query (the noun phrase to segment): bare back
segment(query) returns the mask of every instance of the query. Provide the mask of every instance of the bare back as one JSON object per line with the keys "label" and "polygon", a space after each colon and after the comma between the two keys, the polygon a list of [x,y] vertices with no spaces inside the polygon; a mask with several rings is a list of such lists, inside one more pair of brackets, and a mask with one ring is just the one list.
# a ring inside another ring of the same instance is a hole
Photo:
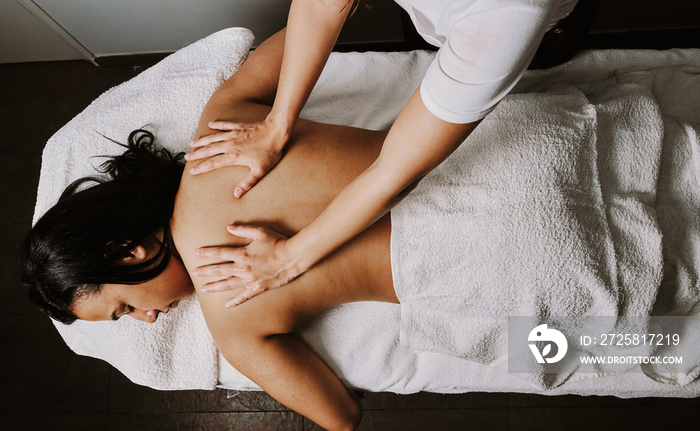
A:
{"label": "bare back", "polygon": [[[177,197],[172,223],[173,239],[189,272],[198,266],[213,262],[195,256],[194,251],[201,246],[247,244],[247,240],[234,237],[225,230],[230,223],[261,225],[289,236],[294,234],[317,217],[341,190],[376,159],[386,133],[299,120],[282,160],[249,192],[241,199],[234,198],[233,189],[247,171],[247,167],[223,168],[197,177],[187,173],[190,165],[186,167]],[[373,300],[397,302],[391,278],[389,251],[390,224],[388,214],[354,240],[287,286],[267,292],[242,305],[230,310],[224,308],[225,301],[236,295],[237,291],[198,295],[207,321],[216,340],[216,328],[222,326],[227,314],[240,313],[259,315],[262,310],[275,310],[275,318],[284,323],[284,329],[291,331],[336,304],[362,300]],[[247,86],[249,79],[255,72],[246,73],[247,60],[242,69],[230,79],[212,96],[201,117],[196,137],[212,133],[207,126],[209,121],[259,121],[265,118],[271,107],[248,100],[240,100],[240,89]],[[193,277],[198,292],[207,279]]]}

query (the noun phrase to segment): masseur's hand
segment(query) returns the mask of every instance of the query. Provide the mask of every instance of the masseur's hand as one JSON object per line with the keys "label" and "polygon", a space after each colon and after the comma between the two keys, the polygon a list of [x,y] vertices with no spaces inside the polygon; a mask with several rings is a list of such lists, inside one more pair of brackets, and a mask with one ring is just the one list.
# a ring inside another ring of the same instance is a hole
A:
{"label": "masseur's hand", "polygon": [[299,274],[295,272],[293,260],[288,258],[288,253],[286,249],[287,237],[263,227],[230,225],[226,228],[232,235],[253,240],[245,247],[203,247],[196,251],[197,256],[218,259],[219,263],[201,266],[192,271],[194,276],[221,277],[220,280],[202,285],[202,292],[218,292],[244,288],[239,294],[226,303],[226,308],[238,305],[251,298],[268,290],[285,285]]}
{"label": "masseur's hand", "polygon": [[222,167],[238,165],[247,167],[251,170],[235,187],[234,194],[237,198],[241,197],[253,187],[281,158],[283,149],[288,139],[288,127],[284,124],[267,119],[258,123],[236,123],[221,121],[209,123],[209,127],[217,132],[200,138],[191,142],[190,146],[193,150],[185,157],[189,161],[204,160],[189,170],[194,175],[205,173]]}

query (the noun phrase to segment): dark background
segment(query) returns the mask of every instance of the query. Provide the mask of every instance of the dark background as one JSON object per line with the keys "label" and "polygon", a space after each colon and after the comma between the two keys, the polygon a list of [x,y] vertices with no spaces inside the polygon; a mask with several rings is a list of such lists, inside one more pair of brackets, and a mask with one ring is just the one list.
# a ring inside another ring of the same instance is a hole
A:
{"label": "dark background", "polygon": [[[159,57],[140,56],[102,62],[104,67],[96,67],[85,61],[34,63],[0,65],[0,192],[3,203],[0,207],[0,337],[2,367],[0,373],[0,428],[10,430],[113,430],[126,429],[203,430],[216,429],[247,430],[291,430],[314,429],[314,425],[280,405],[263,393],[242,393],[228,400],[226,390],[161,392],[135,385],[105,362],[75,355],[65,345],[49,320],[29,303],[18,279],[17,249],[31,222],[43,146],[50,136],[104,91],[138,74]],[[646,398],[627,400],[611,397],[549,396],[475,393],[459,395],[422,394],[413,395],[369,394],[363,402],[365,413],[361,430],[469,430],[586,429],[666,429],[695,425],[700,399],[672,399]],[[604,0],[592,24],[591,34],[585,39],[585,47],[606,48],[647,48],[700,47],[700,19],[696,0],[672,1],[642,0]]]}

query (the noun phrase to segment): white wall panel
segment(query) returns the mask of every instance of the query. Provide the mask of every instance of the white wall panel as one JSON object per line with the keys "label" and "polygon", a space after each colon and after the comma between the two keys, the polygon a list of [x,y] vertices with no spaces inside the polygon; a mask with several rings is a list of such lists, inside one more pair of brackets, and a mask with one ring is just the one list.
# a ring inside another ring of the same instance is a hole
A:
{"label": "white wall panel", "polygon": [[0,5],[0,63],[9,63],[79,59],[85,58],[14,0],[1,0]]}
{"label": "white wall panel", "polygon": [[290,0],[33,0],[75,38],[96,56],[173,51],[221,29],[234,26],[243,26],[251,29],[256,35],[258,43],[285,26]]}

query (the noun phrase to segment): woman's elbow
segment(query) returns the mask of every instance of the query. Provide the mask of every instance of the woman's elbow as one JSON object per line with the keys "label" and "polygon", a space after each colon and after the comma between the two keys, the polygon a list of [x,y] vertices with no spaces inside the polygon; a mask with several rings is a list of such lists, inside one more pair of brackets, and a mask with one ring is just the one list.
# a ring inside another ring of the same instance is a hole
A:
{"label": "woman's elbow", "polygon": [[329,430],[346,431],[352,431],[356,429],[359,425],[361,421],[362,417],[362,409],[359,400],[353,399],[352,404],[348,406],[348,408],[342,417],[339,417],[336,424],[328,428]]}

